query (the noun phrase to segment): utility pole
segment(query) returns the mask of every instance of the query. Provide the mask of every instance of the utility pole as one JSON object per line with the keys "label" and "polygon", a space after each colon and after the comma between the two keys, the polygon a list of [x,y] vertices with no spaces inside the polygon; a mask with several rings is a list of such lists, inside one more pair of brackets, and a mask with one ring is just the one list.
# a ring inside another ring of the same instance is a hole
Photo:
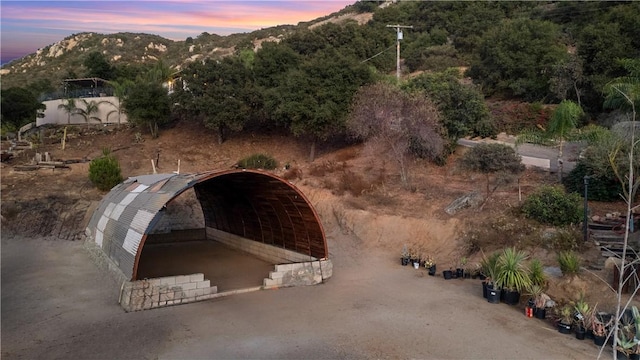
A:
{"label": "utility pole", "polygon": [[397,24],[395,25],[386,25],[386,27],[391,28],[395,28],[397,33],[397,38],[396,42],[397,42],[396,46],[397,50],[397,67],[396,72],[398,82],[400,79],[400,72],[401,74],[400,67],[400,41],[403,37],[402,28],[413,28],[413,26],[406,26]]}

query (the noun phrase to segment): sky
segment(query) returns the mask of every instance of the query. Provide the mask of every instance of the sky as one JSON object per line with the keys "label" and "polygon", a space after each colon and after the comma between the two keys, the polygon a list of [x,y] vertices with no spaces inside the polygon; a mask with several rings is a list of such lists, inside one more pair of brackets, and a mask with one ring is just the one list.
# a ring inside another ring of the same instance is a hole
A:
{"label": "sky", "polygon": [[154,34],[173,40],[184,40],[188,37],[196,37],[204,32],[221,35],[246,32],[269,27],[308,21],[330,14],[356,2],[356,0],[297,0],[292,1],[278,0],[218,0],[148,1],[144,0],[80,1],[9,1],[1,0],[0,5],[0,60],[2,64],[35,52],[39,49],[57,42],[72,34],[83,32],[94,32],[104,34],[110,34],[120,32],[134,32]]}

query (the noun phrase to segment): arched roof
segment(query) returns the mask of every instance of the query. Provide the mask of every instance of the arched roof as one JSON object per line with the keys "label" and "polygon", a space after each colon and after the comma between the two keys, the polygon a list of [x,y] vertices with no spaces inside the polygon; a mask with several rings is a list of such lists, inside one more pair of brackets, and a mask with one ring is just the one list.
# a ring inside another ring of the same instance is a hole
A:
{"label": "arched roof", "polygon": [[202,207],[206,226],[259,242],[279,247],[321,259],[328,256],[327,244],[322,226],[317,214],[305,196],[292,184],[270,173],[254,170],[213,171],[197,174],[158,174],[133,177],[114,187],[103,199],[93,214],[85,232],[119,268],[128,279],[136,280],[137,266],[146,238],[160,219],[167,203],[192,187]]}

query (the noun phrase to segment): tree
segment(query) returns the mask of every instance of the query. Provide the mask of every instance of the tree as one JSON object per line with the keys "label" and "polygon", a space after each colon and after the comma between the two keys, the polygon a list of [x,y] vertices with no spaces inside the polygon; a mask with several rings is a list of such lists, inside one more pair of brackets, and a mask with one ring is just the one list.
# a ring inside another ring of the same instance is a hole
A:
{"label": "tree", "polygon": [[106,121],[107,123],[111,114],[117,114],[118,118],[118,124],[122,123],[121,122],[121,116],[124,111],[122,104],[132,86],[134,85],[134,81],[124,78],[114,81],[110,81],[109,84],[114,88],[114,94],[117,99],[117,104],[109,101],[104,101],[112,106],[116,109],[111,111],[106,114]]}
{"label": "tree", "polygon": [[11,130],[16,130],[28,123],[35,121],[39,110],[45,110],[45,105],[39,102],[37,98],[33,93],[26,89],[18,87],[14,87],[4,90],[0,93],[1,101],[0,107],[2,118],[2,122],[3,126],[8,125]]}
{"label": "tree", "polygon": [[482,38],[477,59],[472,64],[469,70],[469,74],[476,82],[481,84],[486,95],[497,93],[512,96],[522,97],[526,100],[533,101],[543,99],[550,95],[549,83],[553,67],[565,61],[567,54],[566,47],[560,43],[561,35],[560,28],[551,22],[519,18],[514,20],[506,20],[485,32]]}
{"label": "tree", "polygon": [[77,114],[78,110],[76,103],[76,99],[74,98],[68,98],[58,105],[58,109],[62,109],[63,110],[67,113],[68,117],[68,122],[66,123],[70,124],[70,119],[73,115]]}
{"label": "tree", "polygon": [[403,186],[409,187],[409,178],[408,161],[412,155],[432,160],[436,160],[443,155],[444,143],[443,130],[438,123],[439,113],[436,107],[424,93],[408,93],[391,84],[377,83],[361,88],[355,95],[347,123],[347,127],[350,133],[357,138],[365,141],[381,154],[388,157],[398,165]]}
{"label": "tree", "polygon": [[170,119],[170,100],[166,89],[159,83],[141,81],[135,84],[131,89],[129,95],[122,104],[131,124],[139,126],[148,126],[152,137],[157,139],[159,126],[167,123]]}
{"label": "tree", "polygon": [[87,73],[87,77],[96,77],[101,78],[106,80],[111,79],[114,73],[114,69],[109,63],[106,59],[103,54],[97,51],[95,51],[90,53],[84,61],[83,65],[88,69]]}
{"label": "tree", "polygon": [[99,117],[93,115],[99,112],[99,103],[94,100],[89,101],[85,99],[80,99],[84,107],[77,107],[75,113],[83,118],[88,126],[91,120],[96,120],[100,122],[103,120]]}
{"label": "tree", "polygon": [[[484,174],[486,178],[486,196],[480,208],[482,208],[493,192],[501,185],[511,181],[514,175],[517,175],[524,170],[524,166],[521,162],[521,158],[512,147],[497,143],[490,143],[486,144],[480,144],[468,150],[458,162],[463,169]],[[491,180],[491,175],[496,177],[493,189],[490,188]]]}
{"label": "tree", "polygon": [[252,80],[250,72],[239,57],[227,57],[218,61],[208,60],[203,63],[199,62],[191,64],[183,73],[183,79],[188,87],[185,93],[178,95],[181,106],[191,115],[202,120],[205,126],[216,131],[219,145],[225,140],[225,133],[229,131],[239,131],[243,129],[245,124],[250,117],[252,108],[250,101],[252,92]]}
{"label": "tree", "polygon": [[[271,96],[271,104],[275,104],[275,110],[272,114],[275,120],[288,127],[295,137],[307,137],[310,141],[310,151],[309,158],[312,162],[315,157],[315,150],[317,142],[326,140],[333,135],[343,134],[350,103],[353,96],[360,87],[371,82],[373,77],[369,68],[364,65],[344,56],[331,49],[319,53],[296,69],[288,72],[284,84],[280,85]],[[273,94],[280,100],[273,101]]]}
{"label": "tree", "polygon": [[568,100],[563,100],[556,108],[552,115],[548,126],[544,131],[534,130],[526,130],[519,134],[515,144],[527,142],[547,145],[550,141],[559,143],[559,148],[557,158],[559,182],[562,182],[563,172],[563,149],[564,143],[569,135],[574,132],[577,127],[579,119],[584,116],[584,112],[581,107],[572,101]]}
{"label": "tree", "polygon": [[547,135],[551,138],[559,140],[558,162],[559,174],[559,180],[562,181],[563,171],[563,164],[562,160],[563,152],[563,144],[569,133],[577,127],[578,121],[584,114],[582,108],[574,102],[567,100],[563,100],[555,110],[551,118],[547,131]]}
{"label": "tree", "polygon": [[437,105],[442,115],[440,119],[442,124],[446,129],[451,145],[455,144],[458,139],[467,136],[477,136],[488,137],[496,134],[496,130],[491,118],[483,95],[477,88],[462,84],[460,80],[460,74],[457,68],[438,73],[424,73],[412,79],[407,83],[406,88],[424,90]]}

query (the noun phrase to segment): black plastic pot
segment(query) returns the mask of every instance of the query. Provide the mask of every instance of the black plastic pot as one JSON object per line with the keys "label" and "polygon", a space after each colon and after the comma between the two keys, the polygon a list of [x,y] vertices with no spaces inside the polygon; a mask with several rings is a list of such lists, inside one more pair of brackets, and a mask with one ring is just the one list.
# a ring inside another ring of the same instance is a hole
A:
{"label": "black plastic pot", "polygon": [[594,334],[594,343],[596,346],[600,346],[604,345],[606,340],[606,336],[599,336]]}
{"label": "black plastic pot", "polygon": [[456,278],[460,278],[458,279],[464,278],[464,269],[460,268],[457,268],[456,271]]}
{"label": "black plastic pot", "polygon": [[534,311],[534,316],[539,319],[546,319],[546,308],[535,308]]}
{"label": "black plastic pot", "polygon": [[580,326],[579,326],[575,329],[575,333],[576,339],[580,340],[584,340],[586,336],[586,331],[584,327]]}
{"label": "black plastic pot", "polygon": [[410,259],[406,257],[401,257],[401,265],[403,266],[407,266],[409,263]]}
{"label": "black plastic pot", "polygon": [[453,271],[451,270],[447,270],[443,271],[443,278],[446,280],[452,279],[453,277]]}
{"label": "black plastic pot", "polygon": [[436,266],[435,264],[431,266],[428,270],[428,274],[431,276],[435,276],[436,272]]}
{"label": "black plastic pot", "polygon": [[570,334],[571,332],[572,327],[571,324],[565,324],[561,322],[559,322],[557,326],[559,332],[565,334]]}
{"label": "black plastic pot", "polygon": [[519,302],[520,296],[520,292],[516,291],[505,290],[504,295],[504,301],[506,304],[513,305],[517,305]]}
{"label": "black plastic pot", "polygon": [[487,299],[488,290],[490,285],[485,281],[483,281],[482,284],[483,294],[483,298]]}
{"label": "black plastic pot", "polygon": [[487,289],[487,299],[489,303],[498,304],[500,303],[500,295],[501,291],[500,290],[492,289]]}
{"label": "black plastic pot", "polygon": [[587,329],[585,333],[585,338],[588,339],[592,340],[594,339],[594,335],[592,330],[591,329]]}

